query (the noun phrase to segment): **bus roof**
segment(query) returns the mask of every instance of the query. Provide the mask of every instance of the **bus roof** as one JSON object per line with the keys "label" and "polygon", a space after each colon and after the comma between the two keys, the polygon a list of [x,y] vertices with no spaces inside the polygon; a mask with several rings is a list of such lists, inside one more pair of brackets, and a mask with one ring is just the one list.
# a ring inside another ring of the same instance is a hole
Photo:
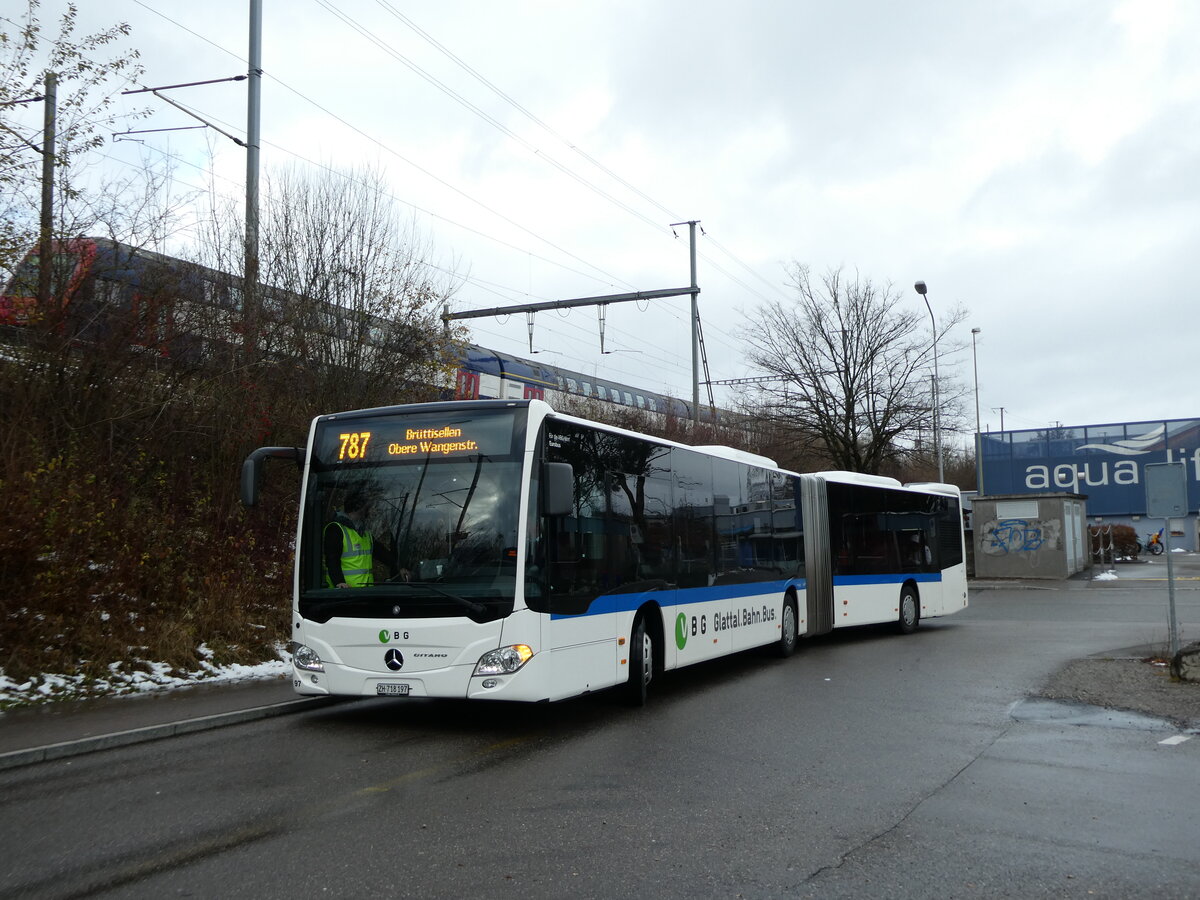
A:
{"label": "bus roof", "polygon": [[776,461],[768,457],[724,445],[698,445],[690,448],[699,451],[759,467],[775,469],[779,467]]}
{"label": "bus roof", "polygon": [[828,470],[830,471],[820,471],[813,474],[827,481],[832,481],[841,483],[867,485],[867,486],[901,488],[901,482],[894,478],[883,476],[852,472],[848,471]]}

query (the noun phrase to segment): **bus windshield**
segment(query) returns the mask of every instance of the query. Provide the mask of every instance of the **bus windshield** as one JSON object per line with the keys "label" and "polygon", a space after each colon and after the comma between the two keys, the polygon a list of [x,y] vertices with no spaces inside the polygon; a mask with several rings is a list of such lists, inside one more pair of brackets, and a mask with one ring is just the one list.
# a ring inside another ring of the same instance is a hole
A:
{"label": "bus windshield", "polygon": [[300,611],[305,618],[323,622],[333,617],[413,617],[468,616],[481,622],[510,614],[514,602],[520,496],[521,454],[525,409],[509,407],[466,411],[427,411],[331,418],[317,423],[301,534]]}

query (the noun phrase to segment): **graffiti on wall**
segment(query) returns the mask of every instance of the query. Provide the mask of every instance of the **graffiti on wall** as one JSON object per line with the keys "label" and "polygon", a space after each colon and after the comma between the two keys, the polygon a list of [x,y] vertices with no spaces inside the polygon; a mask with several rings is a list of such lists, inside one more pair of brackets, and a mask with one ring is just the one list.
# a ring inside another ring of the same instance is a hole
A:
{"label": "graffiti on wall", "polygon": [[1011,554],[1034,553],[1046,545],[1048,549],[1058,546],[1061,533],[1061,521],[1020,518],[1004,518],[987,522],[982,531],[981,548],[984,553],[994,556],[1003,556]]}

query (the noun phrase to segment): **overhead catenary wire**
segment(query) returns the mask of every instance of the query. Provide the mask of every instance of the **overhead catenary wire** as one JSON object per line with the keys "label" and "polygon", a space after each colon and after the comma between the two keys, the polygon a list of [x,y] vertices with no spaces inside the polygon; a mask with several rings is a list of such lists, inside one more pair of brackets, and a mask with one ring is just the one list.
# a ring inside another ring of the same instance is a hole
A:
{"label": "overhead catenary wire", "polygon": [[[562,254],[594,270],[608,280],[599,283],[624,286],[633,289],[633,285],[599,266],[557,245],[552,241],[490,207],[482,201],[434,174],[339,115],[268,72],[264,72],[264,76],[409,166],[506,223]],[[513,244],[392,195],[388,196],[417,211],[478,236],[523,253],[529,252]],[[345,178],[345,174],[330,167],[312,160],[279,144],[263,140],[263,144],[290,154],[303,161]],[[563,265],[557,261],[538,254],[532,255],[540,261],[563,268],[584,277],[595,278],[595,276]],[[132,1],[192,34],[196,33],[140,0]],[[246,59],[202,36],[196,35],[210,44],[242,62]],[[215,116],[214,120],[231,127],[235,127]]]}
{"label": "overhead catenary wire", "polygon": [[377,0],[378,4],[406,25],[428,43],[508,104],[548,133],[559,140],[571,150],[618,183],[659,210],[670,220],[682,220],[683,216],[667,208],[594,158],[543,121],[417,25],[409,18],[400,12],[387,0]]}
{"label": "overhead catenary wire", "polygon": [[[234,180],[222,175],[214,168],[204,168],[182,157],[178,154],[160,150],[154,147],[148,148],[162,153],[169,158],[179,163],[188,165],[210,178],[218,178],[231,184],[235,184]],[[270,145],[274,147],[282,152],[290,154],[305,162],[310,165],[322,167],[339,175],[343,174],[335,171],[326,166],[313,160],[308,159],[283,146],[275,144]],[[101,154],[102,157],[114,163],[133,168],[137,167],[135,163],[107,154]],[[188,189],[197,192],[202,192],[206,190],[205,187],[184,182],[183,186]],[[441,270],[448,274],[456,275],[458,274],[442,268],[435,265],[433,268]],[[478,283],[478,280],[468,276],[463,279],[471,283]],[[408,206],[419,209],[420,208],[408,203],[398,198],[392,197],[399,202],[406,203]],[[187,227],[194,227],[200,223],[197,222],[187,223]],[[135,82],[131,79],[125,79],[125,84],[134,84]],[[435,218],[445,219],[430,212],[424,211]],[[622,333],[628,335],[632,338],[635,337],[622,329]],[[235,127],[230,123],[222,123],[231,128]],[[216,121],[221,121],[219,118],[215,117]],[[556,262],[552,260],[545,260],[548,262]],[[654,366],[657,368],[664,368],[660,366]],[[481,233],[483,237],[489,237]],[[499,292],[493,291],[499,296]],[[187,104],[180,104],[181,107]],[[147,130],[148,133],[153,130]],[[509,289],[511,293],[513,289]]]}
{"label": "overhead catenary wire", "polygon": [[[501,132],[553,166],[657,229],[663,229],[662,225],[649,219],[571,171],[532,145],[493,117],[414,63],[369,29],[350,17],[327,0],[315,0],[318,4],[435,87],[450,96]],[[378,4],[428,43],[504,101],[615,181],[672,218],[681,217],[582,150],[578,145],[561,135],[444,45],[385,0],[377,0]],[[779,286],[769,281],[711,236],[705,235],[713,246],[734,263],[773,290],[779,292]],[[764,301],[768,298],[722,267],[706,254],[700,253],[703,259],[740,288]],[[389,150],[395,152],[332,112],[278,79],[273,80],[357,132]],[[417,166],[419,170],[448,187],[454,188]],[[396,153],[399,158],[413,166],[410,161]],[[141,0],[135,0],[139,5],[146,6]],[[489,208],[489,212],[499,215]]]}
{"label": "overhead catenary wire", "polygon": [[447,95],[532,154],[550,165],[565,175],[612,203],[657,231],[666,232],[666,226],[645,215],[621,201],[561,163],[542,150],[534,146],[508,127],[397,51],[387,42],[337,8],[330,0],[313,0],[340,19],[364,37],[433,86]]}
{"label": "overhead catenary wire", "polygon": [[[380,6],[492,92],[613,180],[669,216],[679,218],[676,213],[601,163],[573,142],[561,135],[444,45],[385,0],[377,0]],[[503,125],[406,58],[370,30],[362,26],[327,0],[315,0],[317,3],[419,75],[474,111],[503,133],[522,143],[542,159],[614,202],[621,208],[658,229],[663,227],[612,197],[525,142]],[[415,165],[384,144],[277,78],[272,78],[280,85],[410,165]],[[140,0],[132,0],[138,5],[244,64],[246,59]],[[710,243],[737,265],[773,289],[779,289],[717,241],[710,238]],[[701,257],[723,275],[748,293],[765,300],[764,296],[701,253]],[[417,166],[422,173],[479,204],[491,214],[505,218],[481,202]],[[543,237],[525,229],[528,233],[560,252],[565,252]],[[464,227],[481,237],[487,235],[456,222],[443,219],[456,227]],[[608,272],[603,272],[616,283],[629,287],[633,286]],[[595,269],[594,264],[578,257],[572,257]]]}
{"label": "overhead catenary wire", "polygon": [[[497,87],[481,73],[471,67],[397,11],[393,5],[381,2],[380,5],[402,21],[475,78],[482,84],[563,143],[601,172],[638,196],[644,201],[661,210],[668,209],[652,197],[604,166],[577,146],[560,135]],[[298,97],[407,164],[413,165],[412,161],[405,158],[385,143],[375,138],[332,111],[281,80],[268,73],[268,77]],[[393,197],[400,202],[421,213],[514,251],[525,253],[529,251],[502,239],[494,237],[486,232],[440,215],[411,202]],[[708,254],[700,254],[712,268],[749,295],[764,299],[763,294],[722,266]],[[419,166],[415,166],[423,175],[460,194],[490,214],[505,219],[502,215],[481,201]],[[134,2],[236,59],[245,59],[179,23],[140,0]],[[736,265],[767,285],[772,284],[738,258],[719,242],[710,238],[710,244],[723,255],[733,261]],[[607,283],[633,286],[613,274],[578,256],[573,256],[587,267],[599,270],[608,279]],[[269,143],[273,148],[289,154],[310,165],[323,165],[277,143]],[[319,0],[319,4],[349,27],[354,27],[338,9],[326,0]],[[724,339],[719,330],[709,329],[709,339],[736,351],[741,349]],[[529,234],[536,239],[544,242],[557,253],[568,253],[564,248],[546,239],[530,229],[523,229],[523,233]],[[537,259],[565,270],[592,277],[558,261],[541,255],[535,255]],[[617,207],[645,221],[650,221],[626,204],[616,201]],[[484,280],[472,276],[463,278],[465,283],[482,286]],[[494,287],[486,290],[496,296],[506,288],[491,282]],[[529,296],[529,292],[514,288],[508,288],[513,296]],[[536,155],[557,168],[561,165],[550,161],[546,155],[533,148]],[[364,39],[371,40],[370,35],[357,31]],[[601,196],[616,200],[605,192],[600,192]],[[657,229],[662,227],[658,222],[652,222]],[[500,127],[501,132],[507,134],[511,133]],[[509,220],[514,228],[519,226]],[[322,167],[333,172],[327,165]],[[472,105],[467,101],[467,109]],[[571,175],[578,180],[579,176]]]}
{"label": "overhead catenary wire", "polygon": [[[441,53],[512,107],[615,181],[661,211],[671,219],[683,218],[602,164],[552,128],[400,12],[386,0],[377,0],[378,4],[388,11]],[[521,137],[406,58],[399,55],[375,35],[334,8],[330,0],[315,0],[319,4],[337,15],[378,46],[383,48],[425,79],[454,98],[509,137],[551,164],[644,221],[650,220],[568,170],[552,158],[533,147]],[[710,238],[710,243],[733,262],[772,289],[778,291],[778,286],[773,284],[718,242]],[[708,255],[700,254],[703,258],[735,284],[766,302],[766,297],[718,265]]]}
{"label": "overhead catenary wire", "polygon": [[[450,224],[468,231],[490,240],[498,241],[500,243],[513,249],[525,252],[522,248],[518,248],[510,243],[497,239],[493,238],[485,233],[453,221],[446,218],[426,209],[420,207],[394,195],[389,195],[393,199],[413,209],[440,221],[444,221]],[[385,149],[390,149],[380,142],[376,141],[364,132],[347,122],[339,116],[331,112],[293,88],[276,78],[272,79],[299,97],[310,103],[349,127],[378,144]],[[284,146],[268,141],[263,141],[264,144],[280,151],[288,154],[310,165],[325,169],[325,170],[341,177],[349,177],[345,173],[339,172],[326,165],[310,159]],[[588,274],[571,269],[556,261],[536,254],[531,255],[546,262],[583,276]],[[473,283],[473,279],[469,277],[464,280]],[[512,293],[521,293],[514,289]],[[163,16],[169,21],[174,21],[167,17]],[[145,4],[139,2],[139,5],[145,6]],[[580,261],[588,264],[584,259]],[[223,120],[215,118],[219,122]],[[223,123],[232,127],[229,123]],[[447,270],[441,270],[451,274]],[[237,54],[229,54],[235,56]],[[490,292],[496,293],[494,290]],[[555,249],[562,249],[556,247]],[[647,346],[653,346],[648,344]]]}

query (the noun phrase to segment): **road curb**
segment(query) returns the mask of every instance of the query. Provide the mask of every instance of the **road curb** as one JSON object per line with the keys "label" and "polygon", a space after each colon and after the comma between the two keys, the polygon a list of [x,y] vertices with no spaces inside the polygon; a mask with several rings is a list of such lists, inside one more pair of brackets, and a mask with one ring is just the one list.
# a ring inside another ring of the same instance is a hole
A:
{"label": "road curb", "polygon": [[149,726],[26,749],[0,753],[0,771],[140,743],[191,733],[200,732],[241,723],[296,713],[336,702],[336,698],[315,697],[297,699],[269,705]]}

